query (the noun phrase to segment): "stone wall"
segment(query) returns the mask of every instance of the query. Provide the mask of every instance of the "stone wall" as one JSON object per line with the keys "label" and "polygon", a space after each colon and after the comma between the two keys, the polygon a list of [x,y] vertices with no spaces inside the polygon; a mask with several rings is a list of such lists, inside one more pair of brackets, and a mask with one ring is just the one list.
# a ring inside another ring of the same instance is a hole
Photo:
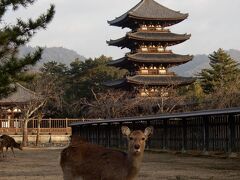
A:
{"label": "stone wall", "polygon": [[[68,143],[69,141],[69,136],[71,135],[40,135],[40,143]],[[35,143],[36,141],[36,135],[28,135],[28,139],[29,143]],[[14,138],[16,142],[22,142],[22,135],[12,135],[10,136]]]}

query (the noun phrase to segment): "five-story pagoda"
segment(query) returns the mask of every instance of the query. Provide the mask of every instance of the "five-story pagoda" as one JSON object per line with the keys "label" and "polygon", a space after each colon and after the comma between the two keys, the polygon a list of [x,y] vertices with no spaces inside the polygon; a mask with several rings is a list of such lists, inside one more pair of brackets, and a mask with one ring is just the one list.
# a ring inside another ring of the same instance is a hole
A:
{"label": "five-story pagoda", "polygon": [[130,28],[132,31],[126,34],[126,36],[116,40],[111,40],[106,43],[112,46],[117,46],[123,48],[129,48],[131,51],[125,55],[125,57],[110,62],[109,65],[125,69],[127,69],[129,72],[124,79],[108,82],[104,84],[110,87],[134,89],[142,96],[155,95],[162,91],[164,87],[186,85],[193,83],[194,79],[190,77],[182,77],[178,76],[174,73],[169,71],[169,68],[191,61],[194,56],[174,54],[168,47],[181,43],[189,39],[191,35],[171,33],[166,27],[176,24],[184,20],[188,17],[188,14],[183,14],[164,7],[153,0],[143,0],[125,14],[107,23],[113,26],[118,26],[124,28]]}

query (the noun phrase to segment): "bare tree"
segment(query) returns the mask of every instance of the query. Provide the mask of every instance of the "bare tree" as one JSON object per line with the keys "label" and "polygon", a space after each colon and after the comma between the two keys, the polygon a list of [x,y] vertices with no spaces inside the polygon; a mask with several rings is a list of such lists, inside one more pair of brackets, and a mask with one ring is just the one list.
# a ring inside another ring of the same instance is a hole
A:
{"label": "bare tree", "polygon": [[31,117],[33,117],[35,113],[39,111],[46,103],[47,102],[47,98],[42,98],[44,97],[38,96],[36,94],[36,96],[35,100],[30,101],[24,108],[23,111],[24,116],[23,117],[23,141],[22,139],[23,146],[27,146],[28,142],[28,124],[31,119]]}
{"label": "bare tree", "polygon": [[40,134],[40,127],[42,120],[43,115],[42,112],[38,112],[37,125],[37,129],[36,142],[36,146],[40,145],[39,144]]}
{"label": "bare tree", "polygon": [[131,93],[124,91],[108,91],[105,93],[100,93],[96,94],[94,93],[96,92],[92,91],[94,95],[94,100],[90,102],[89,103],[86,99],[83,101],[83,105],[88,106],[88,108],[87,117],[94,118],[113,118],[120,117],[134,113],[136,107],[140,98],[137,102],[136,100],[132,101],[130,97],[131,97]]}
{"label": "bare tree", "polygon": [[92,92],[94,96],[94,101],[88,101],[85,99],[81,100],[82,107],[89,109],[86,114],[86,118],[115,118],[131,116],[136,116],[158,114],[164,113],[168,112],[169,113],[173,111],[178,107],[184,105],[185,96],[180,96],[175,88],[171,86],[171,87],[162,88],[162,89],[153,95],[148,94],[144,97],[138,96],[137,95],[126,91],[122,91],[116,90],[108,91],[105,93],[100,93],[96,94],[93,90]]}
{"label": "bare tree", "polygon": [[[25,105],[23,109],[23,146],[27,146],[28,142],[28,124],[30,120],[34,117],[38,117],[38,113],[41,113],[38,111],[42,111],[46,105],[48,103],[51,101],[60,106],[61,106],[62,100],[61,95],[62,91],[56,91],[57,86],[54,79],[50,79],[52,78],[46,76],[46,77],[37,78],[31,85],[31,89],[35,90],[35,98],[34,98]],[[42,118],[38,118],[39,121]]]}

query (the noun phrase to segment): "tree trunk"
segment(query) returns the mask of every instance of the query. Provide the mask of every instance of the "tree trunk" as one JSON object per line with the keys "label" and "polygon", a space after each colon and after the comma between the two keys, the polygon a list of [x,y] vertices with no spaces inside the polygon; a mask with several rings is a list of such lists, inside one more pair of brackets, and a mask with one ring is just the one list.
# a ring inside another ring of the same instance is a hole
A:
{"label": "tree trunk", "polygon": [[28,128],[27,127],[28,123],[28,119],[24,119],[23,126],[23,137],[22,144],[24,147],[28,146]]}
{"label": "tree trunk", "polygon": [[39,142],[40,132],[40,126],[42,119],[42,114],[40,111],[38,114],[37,128],[36,142],[36,146],[38,146]]}

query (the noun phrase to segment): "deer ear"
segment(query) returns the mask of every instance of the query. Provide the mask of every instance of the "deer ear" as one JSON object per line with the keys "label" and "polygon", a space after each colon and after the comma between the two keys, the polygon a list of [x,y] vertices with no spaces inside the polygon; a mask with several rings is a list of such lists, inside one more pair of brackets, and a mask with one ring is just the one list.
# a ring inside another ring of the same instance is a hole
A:
{"label": "deer ear", "polygon": [[153,127],[151,126],[149,127],[147,127],[144,132],[145,136],[149,137],[152,133],[153,135]]}
{"label": "deer ear", "polygon": [[126,126],[122,126],[121,129],[123,135],[129,136],[131,132],[131,130]]}

